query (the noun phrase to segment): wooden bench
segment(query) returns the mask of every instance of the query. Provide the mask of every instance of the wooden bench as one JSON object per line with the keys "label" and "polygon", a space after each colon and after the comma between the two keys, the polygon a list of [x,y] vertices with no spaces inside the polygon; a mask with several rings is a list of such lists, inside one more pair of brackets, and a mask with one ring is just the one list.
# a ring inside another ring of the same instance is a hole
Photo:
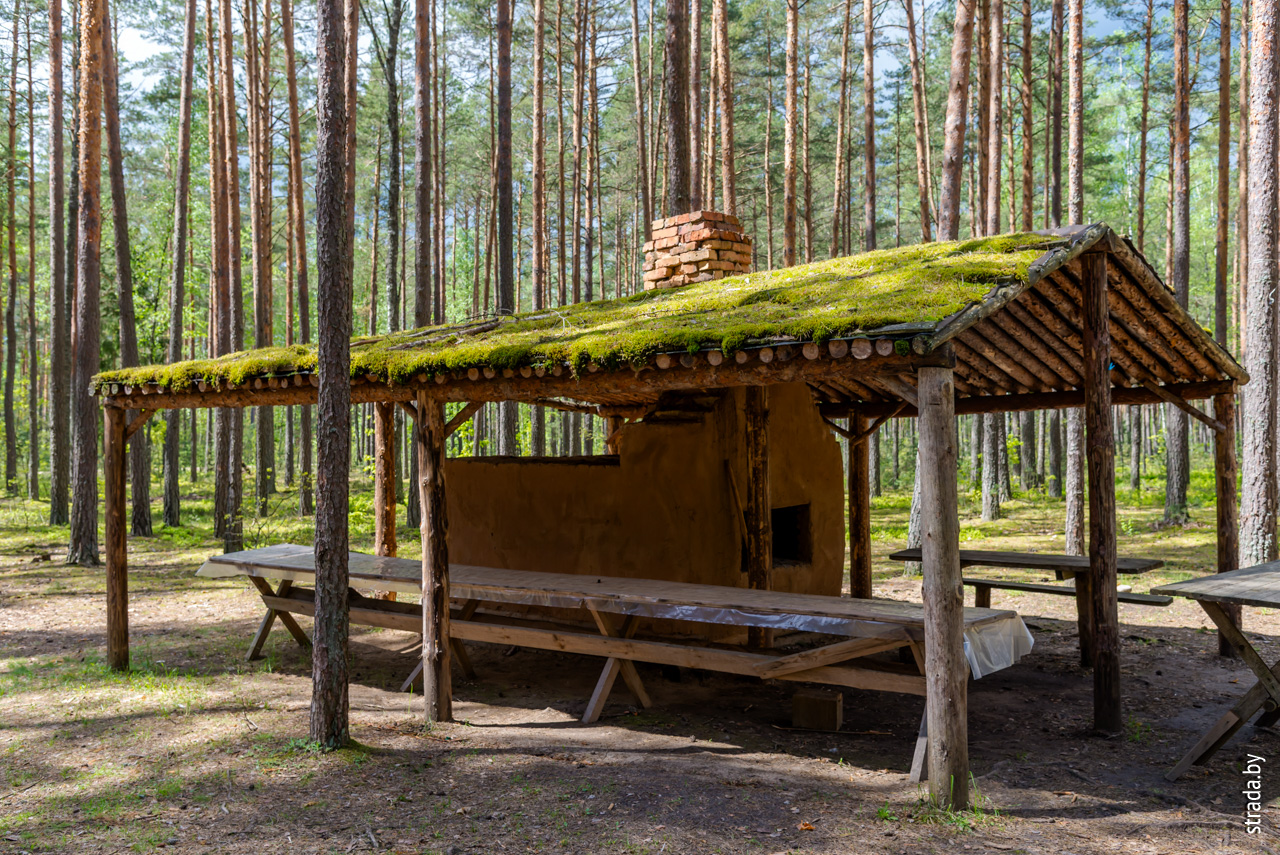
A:
{"label": "wooden bench", "polygon": [[[597,719],[617,677],[621,676],[643,707],[650,703],[633,661],[697,668],[757,677],[924,695],[924,608],[920,604],[887,600],[864,600],[644,579],[536,572],[458,565],[450,566],[450,647],[463,671],[471,671],[462,641],[485,642],[604,657],[606,662],[583,717],[587,724]],[[290,614],[314,614],[313,591],[294,584],[314,582],[314,553],[310,547],[283,545],[211,557],[198,573],[206,577],[249,576],[268,610],[248,652],[256,657],[277,615],[301,644],[307,641]],[[681,620],[707,624],[815,632],[838,639],[790,654],[737,648],[695,640],[644,639],[633,637],[642,619]],[[1015,611],[966,607],[963,614],[969,670],[976,678],[1009,665],[1030,650],[1033,640]],[[350,553],[349,568],[351,585],[414,594],[421,593],[421,562]],[[422,616],[419,604],[368,598],[352,592],[350,622],[422,633]],[[582,610],[593,632],[480,608],[481,604]],[[866,657],[903,648],[910,650],[910,664]],[[274,590],[266,579],[281,580]],[[408,690],[417,672],[402,687]],[[918,762],[924,743],[917,743]]]}
{"label": "wooden bench", "polygon": [[[965,585],[972,586],[975,590],[975,605],[979,607],[991,607],[991,590],[995,588],[1008,590],[1066,596],[1075,596],[1077,590],[1071,586],[965,577],[963,581]],[[1118,602],[1162,607],[1172,604],[1172,598],[1167,596],[1126,592],[1119,592],[1117,596]]]}
{"label": "wooden bench", "polygon": [[[961,569],[978,566],[999,568],[1040,570],[1054,573],[1060,578],[1092,573],[1089,557],[1041,553],[1026,553],[1002,551],[960,550]],[[965,577],[962,582],[975,588],[975,607],[990,607],[992,589],[1000,589],[1076,597],[1077,591],[1074,586],[1053,585],[987,578]],[[1163,562],[1157,559],[1135,558],[1118,558],[1117,572],[1131,575],[1145,573],[1163,566]],[[1171,597],[1159,595],[1122,592],[1118,594],[1118,602],[1151,606],[1168,606],[1172,601]],[[907,562],[920,562],[921,549],[913,548],[897,551],[889,556],[891,560]]]}

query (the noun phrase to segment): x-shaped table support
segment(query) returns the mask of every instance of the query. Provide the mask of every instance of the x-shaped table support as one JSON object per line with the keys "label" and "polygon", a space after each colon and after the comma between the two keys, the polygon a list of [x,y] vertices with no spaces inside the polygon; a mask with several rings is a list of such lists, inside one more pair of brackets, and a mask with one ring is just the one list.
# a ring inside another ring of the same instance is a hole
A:
{"label": "x-shaped table support", "polygon": [[[292,614],[268,607],[250,646],[247,656],[249,662],[261,657],[261,650],[274,624],[274,620],[278,617],[299,645],[305,648],[310,647],[311,641],[301,628]],[[256,576],[249,576],[251,581],[262,596],[285,597],[293,585],[291,580],[282,580],[277,589],[273,591],[269,583],[263,578]]]}
{"label": "x-shaped table support", "polygon": [[[647,708],[651,705],[651,701],[636,670],[634,663],[628,660],[609,657],[606,662],[582,719],[583,723],[588,724],[597,722],[618,675],[621,675],[628,687],[636,697],[642,707]],[[620,628],[615,630],[609,617],[605,614],[588,606],[588,610],[591,614],[601,634],[607,637],[631,638],[639,625],[635,615],[629,615],[624,619]]]}
{"label": "x-shaped table support", "polygon": [[1193,747],[1165,777],[1171,781],[1176,780],[1193,765],[1203,765],[1246,723],[1260,710],[1266,708],[1265,718],[1271,721],[1280,710],[1280,661],[1270,668],[1218,602],[1200,599],[1200,604],[1219,630],[1258,678],[1253,687],[1203,735]]}

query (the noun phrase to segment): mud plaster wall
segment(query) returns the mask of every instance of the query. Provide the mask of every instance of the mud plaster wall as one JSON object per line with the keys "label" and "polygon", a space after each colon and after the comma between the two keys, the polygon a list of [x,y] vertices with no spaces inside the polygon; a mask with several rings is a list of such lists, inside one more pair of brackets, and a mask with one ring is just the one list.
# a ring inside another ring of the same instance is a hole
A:
{"label": "mud plaster wall", "polygon": [[[554,458],[454,458],[445,463],[451,562],[537,571],[604,575],[745,586],[737,514],[725,460],[733,466],[740,495],[745,489],[746,471],[742,438],[744,391],[728,391],[713,411],[696,422],[631,424],[620,433],[618,458],[598,458],[588,462],[559,462]],[[774,570],[774,589],[838,596],[842,588],[844,556],[844,496],[841,451],[802,384],[771,386],[769,396],[770,495],[773,508],[809,504],[813,559],[807,564],[782,566]]]}

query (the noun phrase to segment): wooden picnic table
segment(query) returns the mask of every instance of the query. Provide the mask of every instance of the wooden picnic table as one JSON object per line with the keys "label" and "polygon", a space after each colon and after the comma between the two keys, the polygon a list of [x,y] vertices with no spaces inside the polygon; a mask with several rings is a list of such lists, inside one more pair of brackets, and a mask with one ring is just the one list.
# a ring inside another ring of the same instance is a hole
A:
{"label": "wooden picnic table", "polygon": [[1152,592],[1193,599],[1198,602],[1228,642],[1257,677],[1257,681],[1201,738],[1165,777],[1171,781],[1178,778],[1194,765],[1203,765],[1246,723],[1259,711],[1264,711],[1259,724],[1273,724],[1280,715],[1280,660],[1269,666],[1253,645],[1231,619],[1223,605],[1280,608],[1280,560],[1259,565],[1160,586]]}
{"label": "wooden picnic table", "polygon": [[[969,567],[984,567],[1038,570],[1055,573],[1059,578],[1092,574],[1089,556],[978,550],[960,550],[960,562],[962,570]],[[975,588],[975,606],[991,607],[991,589],[1001,589],[1079,597],[1080,591],[1074,586],[1044,584],[987,578],[963,577],[963,583]],[[1144,558],[1118,558],[1117,572],[1127,574],[1142,574],[1163,566],[1163,560]],[[1118,601],[1142,605],[1163,606],[1171,604],[1171,597],[1152,594],[1137,594],[1123,590],[1118,595]],[[918,547],[893,552],[888,558],[895,561],[916,562],[921,561],[921,551]]]}
{"label": "wooden picnic table", "polygon": [[[525,571],[453,564],[450,568],[450,597],[456,605],[450,621],[450,648],[465,671],[470,667],[461,641],[489,642],[605,657],[606,663],[582,720],[588,723],[597,719],[617,677],[621,676],[644,707],[650,702],[632,662],[641,661],[713,670],[750,676],[924,695],[924,607],[920,604],[887,600],[866,600],[645,579]],[[313,592],[293,586],[314,580],[314,554],[311,548],[287,544],[210,557],[198,572],[205,577],[248,576],[259,591],[268,610],[249,650],[256,657],[277,615],[302,644],[307,640],[289,615],[314,613]],[[692,642],[633,638],[640,619],[670,619],[711,624],[813,632],[842,638],[797,653],[785,654]],[[1032,637],[1015,611],[968,607],[964,611],[965,654],[975,678],[1010,665],[1032,648]],[[415,594],[421,594],[421,562],[351,552],[349,566],[351,585]],[[421,608],[415,603],[368,598],[352,592],[350,622],[422,633]],[[480,613],[480,604],[575,608],[587,612],[598,633],[558,627],[514,615]],[[864,658],[900,647],[910,649],[912,665]],[[274,590],[266,580],[280,580]]]}

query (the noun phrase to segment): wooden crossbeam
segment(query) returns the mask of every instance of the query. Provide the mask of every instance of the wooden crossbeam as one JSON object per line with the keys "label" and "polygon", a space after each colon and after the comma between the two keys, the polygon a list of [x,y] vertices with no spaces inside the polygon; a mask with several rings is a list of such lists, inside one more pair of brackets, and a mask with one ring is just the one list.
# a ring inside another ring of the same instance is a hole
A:
{"label": "wooden crossbeam", "polygon": [[450,436],[457,430],[474,416],[483,406],[483,402],[470,402],[463,407],[460,411],[451,418],[445,426],[444,433],[446,438]]}
{"label": "wooden crossbeam", "polygon": [[1200,421],[1218,433],[1224,433],[1227,428],[1222,422],[1208,415],[1182,398],[1167,391],[1159,384],[1149,379],[1141,379],[1141,385],[1162,400],[1182,410],[1194,418]]}
{"label": "wooden crossbeam", "polygon": [[138,415],[130,422],[125,431],[125,440],[126,442],[159,411],[155,409],[141,410]]}

